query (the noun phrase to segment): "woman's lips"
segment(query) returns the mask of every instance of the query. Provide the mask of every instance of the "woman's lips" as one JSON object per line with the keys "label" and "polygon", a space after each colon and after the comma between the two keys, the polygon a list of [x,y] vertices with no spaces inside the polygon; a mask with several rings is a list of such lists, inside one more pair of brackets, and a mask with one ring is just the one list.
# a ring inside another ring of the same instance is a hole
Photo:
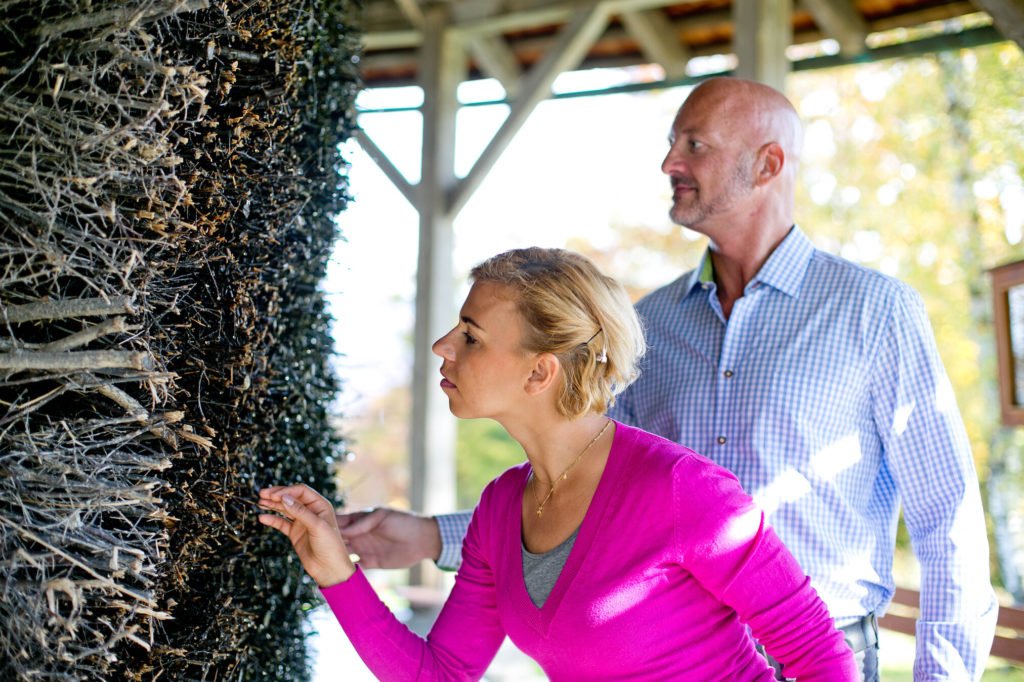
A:
{"label": "woman's lips", "polygon": [[440,383],[440,386],[442,389],[447,388],[455,389],[457,386],[446,378],[442,376],[442,379]]}

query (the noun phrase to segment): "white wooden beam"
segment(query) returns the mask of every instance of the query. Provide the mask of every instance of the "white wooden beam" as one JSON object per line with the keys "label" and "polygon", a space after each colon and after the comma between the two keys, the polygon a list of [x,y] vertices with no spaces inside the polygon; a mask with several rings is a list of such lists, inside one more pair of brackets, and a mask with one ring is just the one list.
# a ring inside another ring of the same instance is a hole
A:
{"label": "white wooden beam", "polygon": [[361,39],[364,50],[379,50],[416,48],[422,44],[422,32],[415,29],[406,30],[386,31],[374,31],[363,34]]}
{"label": "white wooden beam", "polygon": [[417,0],[395,0],[403,14],[414,27],[420,29],[424,26],[425,20],[424,13]]}
{"label": "white wooden beam", "polygon": [[824,34],[837,41],[840,47],[840,52],[843,56],[852,57],[862,53],[866,50],[865,40],[870,30],[866,22],[851,0],[801,0],[801,4],[812,16],[816,24]]}
{"label": "white wooden beam", "polygon": [[366,132],[365,130],[360,129],[353,135],[360,146],[411,205],[415,208],[418,203],[415,185],[410,183]]}
{"label": "white wooden beam", "polygon": [[508,116],[465,178],[458,185],[450,198],[449,213],[453,218],[462,209],[538,104],[550,95],[551,86],[557,76],[577,65],[606,27],[610,14],[605,6],[599,3],[576,13],[563,28],[543,59],[532,67],[523,79],[519,95],[512,105]]}
{"label": "white wooden beam", "polygon": [[[561,2],[545,2],[536,6],[482,18],[468,18],[452,23],[452,27],[462,36],[477,35],[495,35],[565,22],[575,13],[599,5],[605,5],[609,12],[641,11],[676,4],[681,4],[680,0],[565,0]],[[406,49],[420,45],[423,38],[422,31],[417,28],[376,30],[369,28],[362,38],[365,49]],[[695,2],[699,0],[682,0],[682,3]]]}
{"label": "white wooden beam", "polygon": [[[434,513],[452,509],[455,504],[455,425],[443,393],[437,389],[437,363],[431,352],[432,343],[450,328],[455,318],[452,254],[453,240],[452,220],[446,208],[446,198],[456,181],[454,162],[457,87],[464,78],[466,58],[461,43],[448,26],[450,7],[444,3],[424,7],[424,42],[420,54],[421,85],[424,90],[422,164],[417,203],[420,219],[416,288],[412,390],[412,414],[410,428],[410,502],[415,511]],[[440,578],[428,568],[423,568],[423,573],[413,574],[413,579],[435,585]]]}
{"label": "white wooden beam", "polygon": [[679,36],[668,17],[659,9],[623,11],[619,16],[627,31],[637,40],[644,55],[649,61],[659,64],[664,68],[666,79],[674,79],[685,75],[685,68],[689,58],[688,52],[681,43]]}
{"label": "white wooden beam", "polygon": [[974,0],[974,4],[984,10],[992,17],[995,27],[1004,37],[1017,43],[1020,48],[1024,50],[1024,0]]}
{"label": "white wooden beam", "polygon": [[501,36],[489,36],[476,34],[466,36],[466,43],[467,47],[483,73],[498,80],[502,85],[508,97],[514,98],[518,93],[522,71],[515,55]]}
{"label": "white wooden beam", "polygon": [[557,24],[567,21],[569,17],[587,9],[600,6],[611,13],[619,13],[627,11],[638,11],[675,4],[685,4],[701,0],[568,0],[560,2],[543,2],[534,7],[482,19],[470,20],[455,23],[460,34],[479,33],[490,34],[517,31],[548,24]]}
{"label": "white wooden beam", "polygon": [[762,82],[784,91],[786,78],[790,70],[790,64],[784,50],[792,43],[793,32],[791,19],[794,0],[733,0],[733,48],[738,61],[736,72],[737,76]]}

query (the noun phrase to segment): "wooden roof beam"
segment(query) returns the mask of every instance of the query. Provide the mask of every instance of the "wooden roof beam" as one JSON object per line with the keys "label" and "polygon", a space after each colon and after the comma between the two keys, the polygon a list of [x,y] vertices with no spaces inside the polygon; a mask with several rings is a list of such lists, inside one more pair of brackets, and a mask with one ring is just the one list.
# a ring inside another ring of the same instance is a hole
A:
{"label": "wooden roof beam", "polygon": [[865,40],[870,30],[866,22],[854,6],[852,0],[801,0],[801,4],[813,17],[815,22],[824,34],[837,41],[840,47],[840,53],[845,57],[853,57],[865,51],[866,47]]}
{"label": "wooden roof beam", "polygon": [[[564,23],[569,17],[587,9],[601,7],[612,13],[620,13],[628,11],[640,11],[675,4],[680,4],[679,0],[566,0],[562,2],[543,3],[535,7],[487,18],[455,22],[455,27],[461,33],[497,33],[514,32],[548,24]],[[687,3],[700,0],[682,0]]]}
{"label": "wooden roof beam", "polygon": [[1024,0],[974,0],[975,4],[986,12],[992,17],[994,25],[1004,37],[1017,43],[1020,48],[1024,50]]}
{"label": "wooden roof beam", "polygon": [[502,36],[468,35],[465,40],[468,49],[482,72],[486,75],[494,78],[500,82],[509,98],[513,98],[517,96],[519,89],[522,70],[515,55]]}
{"label": "wooden roof beam", "polygon": [[417,0],[394,0],[399,7],[403,14],[412,26],[418,29],[422,29],[425,22],[425,16]]}
{"label": "wooden roof beam", "polygon": [[450,196],[448,213],[453,219],[465,205],[538,104],[550,95],[552,85],[557,76],[579,64],[590,48],[606,28],[611,13],[605,4],[599,2],[577,11],[562,29],[540,63],[533,66],[523,77],[518,97],[511,105],[507,118],[482,153],[466,177],[461,180]]}
{"label": "wooden roof beam", "polygon": [[645,57],[652,62],[659,64],[664,68],[666,79],[674,79],[684,76],[686,65],[690,57],[688,52],[681,44],[678,33],[670,20],[659,8],[639,11],[635,10],[625,11],[620,14],[620,18],[627,31],[636,39]]}
{"label": "wooden roof beam", "polygon": [[418,206],[416,194],[416,187],[408,181],[389,158],[363,129],[358,129],[354,135],[356,141],[364,151],[392,183],[395,187],[414,208]]}

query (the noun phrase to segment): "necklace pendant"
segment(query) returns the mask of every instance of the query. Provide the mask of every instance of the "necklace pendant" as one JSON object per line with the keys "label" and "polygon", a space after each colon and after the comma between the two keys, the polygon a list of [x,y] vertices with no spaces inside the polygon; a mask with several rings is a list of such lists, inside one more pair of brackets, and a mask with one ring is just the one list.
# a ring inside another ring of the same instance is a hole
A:
{"label": "necklace pendant", "polygon": [[539,519],[541,517],[543,513],[543,509],[542,508],[538,508],[536,511],[536,515]]}

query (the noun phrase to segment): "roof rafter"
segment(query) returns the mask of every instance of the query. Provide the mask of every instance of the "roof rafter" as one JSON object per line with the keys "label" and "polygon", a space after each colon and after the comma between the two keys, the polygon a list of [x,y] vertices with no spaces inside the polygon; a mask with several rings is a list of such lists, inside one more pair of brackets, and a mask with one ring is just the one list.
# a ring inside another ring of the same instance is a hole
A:
{"label": "roof rafter", "polygon": [[626,29],[638,42],[645,57],[654,63],[660,64],[665,71],[666,78],[675,78],[683,76],[690,57],[689,53],[680,42],[677,31],[671,22],[660,9],[656,9],[623,11],[619,16]]}
{"label": "roof rafter", "polygon": [[802,6],[811,14],[819,28],[827,35],[839,43],[841,55],[850,57],[861,53],[866,49],[865,40],[870,30],[867,23],[853,5],[852,0],[801,0]]}
{"label": "roof rafter", "polygon": [[515,97],[518,91],[522,70],[515,55],[506,42],[501,36],[471,35],[466,37],[466,45],[470,53],[483,73],[494,78],[500,82],[510,97]]}
{"label": "roof rafter", "polygon": [[558,75],[578,64],[594,42],[604,30],[611,13],[605,3],[597,2],[578,10],[564,27],[542,61],[527,72],[523,78],[518,97],[512,104],[507,118],[482,153],[467,176],[461,180],[450,197],[448,211],[450,216],[456,216],[484,179],[512,139],[529,117],[538,104],[549,96],[551,86]]}
{"label": "roof rafter", "polygon": [[1024,49],[1024,0],[974,0],[977,5],[991,16],[996,27],[1007,39],[1012,40],[1022,49]]}

